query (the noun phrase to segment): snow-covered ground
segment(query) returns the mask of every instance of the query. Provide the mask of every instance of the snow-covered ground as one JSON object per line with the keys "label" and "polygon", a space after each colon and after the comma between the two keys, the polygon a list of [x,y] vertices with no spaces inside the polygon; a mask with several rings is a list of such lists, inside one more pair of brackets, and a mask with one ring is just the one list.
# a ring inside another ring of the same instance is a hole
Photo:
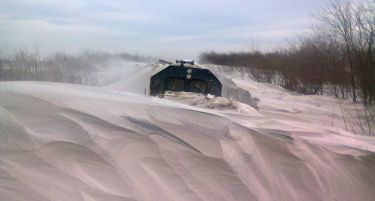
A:
{"label": "snow-covered ground", "polygon": [[93,87],[68,84],[33,82],[0,82],[0,201],[42,201],[46,200],[57,201],[134,201],[194,201],[199,200],[222,201],[242,200],[283,201],[375,201],[375,138],[363,137],[347,132],[334,98],[296,95],[277,87],[248,80],[236,79],[232,82],[242,90],[248,90],[253,98],[260,99],[257,103],[258,111],[246,104],[236,101],[235,109],[209,109],[144,95],[144,89],[147,85],[150,67],[136,64],[129,70],[104,72],[95,76],[107,79],[104,87]]}

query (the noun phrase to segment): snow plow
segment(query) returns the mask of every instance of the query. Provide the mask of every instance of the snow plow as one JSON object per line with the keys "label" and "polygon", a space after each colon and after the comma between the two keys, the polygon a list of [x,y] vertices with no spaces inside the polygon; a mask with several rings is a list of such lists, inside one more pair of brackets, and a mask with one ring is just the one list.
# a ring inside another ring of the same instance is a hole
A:
{"label": "snow plow", "polygon": [[167,91],[182,92],[187,92],[198,93],[206,95],[210,94],[216,96],[221,96],[222,90],[222,85],[218,78],[208,69],[201,66],[197,64],[192,60],[176,60],[176,63],[173,63],[161,60],[155,65],[150,80],[150,96],[163,96]]}

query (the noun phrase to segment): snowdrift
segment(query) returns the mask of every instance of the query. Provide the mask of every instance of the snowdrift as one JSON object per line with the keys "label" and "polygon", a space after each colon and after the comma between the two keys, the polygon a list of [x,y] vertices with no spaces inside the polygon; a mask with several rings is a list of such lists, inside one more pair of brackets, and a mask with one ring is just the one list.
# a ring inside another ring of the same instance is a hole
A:
{"label": "snowdrift", "polygon": [[[277,96],[283,105],[275,106],[272,98],[266,94],[260,95],[259,110],[248,110],[244,112],[203,109],[143,95],[109,89],[65,84],[33,82],[5,82],[0,84],[0,200],[13,201],[27,200],[32,201],[50,200],[57,201],[133,201],[137,200],[148,201],[196,201],[200,200],[219,201],[247,201],[252,200],[273,201],[336,201],[373,201],[375,197],[375,141],[354,136],[337,127],[319,123],[332,119],[326,113],[328,108],[300,102],[288,95]],[[242,89],[255,90],[257,85],[236,81]]]}

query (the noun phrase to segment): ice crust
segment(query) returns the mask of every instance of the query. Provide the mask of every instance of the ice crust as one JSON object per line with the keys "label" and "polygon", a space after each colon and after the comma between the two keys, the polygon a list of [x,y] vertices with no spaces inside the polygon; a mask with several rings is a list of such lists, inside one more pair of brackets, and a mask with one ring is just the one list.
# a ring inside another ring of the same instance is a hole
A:
{"label": "ice crust", "polygon": [[[247,104],[239,102],[237,110],[224,110],[200,108],[173,101],[142,95],[142,85],[134,85],[142,75],[137,74],[129,80],[119,80],[103,87],[93,87],[68,84],[33,82],[0,82],[0,200],[9,201],[104,201],[201,201],[250,201],[373,201],[375,197],[375,139],[356,136],[345,131],[338,113],[332,127],[332,111],[335,100],[328,97],[310,97],[293,95],[280,88],[247,80],[233,80],[237,87],[259,99],[257,110]],[[147,75],[147,67],[136,72]]]}

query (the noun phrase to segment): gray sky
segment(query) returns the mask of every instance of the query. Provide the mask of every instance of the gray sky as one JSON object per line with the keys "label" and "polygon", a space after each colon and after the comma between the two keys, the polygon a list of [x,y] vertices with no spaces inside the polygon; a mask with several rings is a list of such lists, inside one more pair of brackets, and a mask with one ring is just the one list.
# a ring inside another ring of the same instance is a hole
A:
{"label": "gray sky", "polygon": [[326,4],[329,0],[196,0],[78,0],[0,0],[0,49],[31,48],[36,42],[44,55],[59,51],[74,53],[84,50],[117,51],[135,52],[172,59],[179,57],[193,58],[201,52],[209,50],[223,51],[242,50],[249,50],[254,43],[262,49],[268,49],[284,45],[286,40],[308,33],[311,22],[311,13],[315,11]]}

